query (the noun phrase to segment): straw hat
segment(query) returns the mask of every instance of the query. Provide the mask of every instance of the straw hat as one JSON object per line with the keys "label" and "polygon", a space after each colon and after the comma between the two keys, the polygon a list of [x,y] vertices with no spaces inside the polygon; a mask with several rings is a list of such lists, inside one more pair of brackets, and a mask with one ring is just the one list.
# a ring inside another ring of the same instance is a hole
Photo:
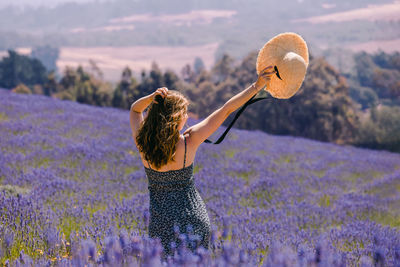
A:
{"label": "straw hat", "polygon": [[266,89],[273,97],[277,98],[286,99],[292,97],[298,90],[304,80],[309,61],[308,49],[306,43],[301,36],[295,33],[287,32],[278,35],[274,37],[265,44],[258,54],[256,66],[257,74],[270,65],[274,66],[278,75],[272,75],[269,85]]}

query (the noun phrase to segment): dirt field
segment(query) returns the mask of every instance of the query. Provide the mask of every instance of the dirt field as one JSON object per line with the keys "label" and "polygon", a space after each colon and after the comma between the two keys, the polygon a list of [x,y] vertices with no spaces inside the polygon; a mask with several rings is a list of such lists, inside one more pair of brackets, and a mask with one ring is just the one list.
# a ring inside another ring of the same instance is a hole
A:
{"label": "dirt field", "polygon": [[57,66],[60,70],[64,70],[66,66],[76,67],[80,64],[85,68],[90,68],[89,59],[93,60],[104,73],[104,79],[111,81],[119,81],[124,67],[129,66],[132,70],[138,74],[144,69],[150,69],[152,62],[156,61],[158,65],[162,70],[171,69],[179,75],[182,68],[185,64],[193,65],[194,60],[197,56],[201,57],[205,65],[208,70],[214,63],[214,55],[219,43],[211,43],[206,45],[189,47],[184,46],[178,47],[144,46],[118,47],[62,47],[60,50],[60,57],[57,62]]}

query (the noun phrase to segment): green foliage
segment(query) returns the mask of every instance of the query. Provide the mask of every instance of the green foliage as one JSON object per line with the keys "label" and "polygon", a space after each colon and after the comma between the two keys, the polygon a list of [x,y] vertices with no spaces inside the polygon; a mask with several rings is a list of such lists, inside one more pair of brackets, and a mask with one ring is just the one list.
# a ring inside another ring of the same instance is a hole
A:
{"label": "green foliage", "polygon": [[189,64],[187,64],[182,68],[181,73],[181,75],[182,79],[186,82],[191,83],[195,82],[196,73],[194,72]]}
{"label": "green foliage", "polygon": [[59,83],[56,83],[55,80],[49,78],[49,80],[54,85],[48,84],[45,85],[46,91],[50,93],[53,96],[62,99],[75,101],[92,105],[103,106],[111,106],[112,98],[110,91],[111,91],[111,85],[101,80],[96,78],[92,74],[86,73],[80,65],[76,70],[70,68],[66,68],[63,76]]}
{"label": "green foliage", "polygon": [[125,109],[129,109],[131,104],[134,97],[134,93],[137,86],[137,81],[132,76],[132,72],[129,67],[126,67],[123,71],[121,80],[118,84],[116,89],[114,90],[112,104],[115,107],[119,107]]}
{"label": "green foliage", "polygon": [[376,65],[380,66],[381,68],[390,69],[400,70],[400,52],[396,51],[391,54],[386,53],[382,51],[379,51],[373,55],[372,54],[372,58]]}
{"label": "green foliage", "polygon": [[368,54],[365,52],[360,52],[362,53],[358,53],[354,56],[356,64],[356,69],[358,77],[357,77],[360,84],[360,85],[368,87],[372,87],[373,81],[372,81],[374,74],[374,69],[377,67],[373,61],[372,57]]}
{"label": "green foliage", "polygon": [[361,124],[357,140],[355,144],[359,146],[371,148],[376,149],[383,149],[392,151],[396,152],[400,152],[400,107],[394,107],[380,106],[379,108],[377,107],[371,108],[368,118]]}
{"label": "green foliage", "polygon": [[0,87],[6,88],[10,89],[15,87],[22,83],[28,86],[32,86],[38,84],[44,84],[46,80],[47,73],[46,69],[40,61],[36,59],[32,59],[28,56],[20,55],[12,50],[8,50],[8,56],[4,57],[0,62]]}
{"label": "green foliage", "polygon": [[356,72],[356,79],[353,94],[356,100],[359,100],[363,107],[364,108],[373,106],[372,102],[377,102],[372,98],[376,98],[371,92],[372,89],[376,95],[380,100],[388,102],[391,104],[396,105],[400,104],[400,53],[396,52],[389,54],[380,51],[374,54],[368,54],[364,52],[358,53],[354,55]]}
{"label": "green foliage", "polygon": [[47,81],[46,82],[43,86],[43,94],[49,96],[56,92],[61,91],[61,89],[57,82],[55,72],[50,72],[47,77]]}
{"label": "green foliage", "polygon": [[219,83],[227,79],[229,75],[233,72],[233,67],[234,59],[229,56],[228,54],[224,54],[221,59],[216,62],[212,69],[212,76],[214,83],[218,84]]}
{"label": "green foliage", "polygon": [[389,54],[379,50],[376,54],[368,54],[364,52],[355,54],[354,56],[356,67],[356,78],[353,77],[352,85],[350,90],[352,98],[361,104],[363,110],[369,109],[367,116],[360,127],[354,145],[377,149],[383,149],[400,152],[400,124],[399,126],[400,116],[400,53],[396,52]]}
{"label": "green foliage", "polygon": [[[235,127],[250,129],[258,129],[275,134],[301,136],[317,140],[341,143],[349,143],[355,138],[358,118],[355,107],[348,93],[348,87],[343,77],[321,57],[317,59],[311,59],[308,71],[303,86],[297,94],[288,100],[270,98],[249,107],[236,122]],[[198,91],[193,92],[190,96],[198,104],[197,110],[200,117],[208,116],[213,111],[224,104],[231,97],[241,91],[257,79],[255,65],[257,53],[252,51],[239,65],[234,66],[234,61],[227,55],[217,62],[211,73],[211,81],[207,80],[198,84]],[[228,119],[225,124],[229,123]]]}
{"label": "green foliage", "polygon": [[394,98],[400,97],[400,71],[396,70],[390,69],[375,68],[372,79],[372,88],[374,88],[380,98],[389,98],[396,97]]}
{"label": "green foliage", "polygon": [[160,69],[157,64],[157,63],[153,62],[152,66],[148,75],[145,71],[142,72],[141,79],[141,83],[137,86],[137,90],[134,94],[136,98],[139,98],[146,95],[153,93],[156,89],[164,86],[164,82],[163,75]]}
{"label": "green foliage", "polygon": [[364,109],[372,107],[377,105],[379,100],[379,98],[375,91],[369,87],[359,86],[351,86],[353,87],[349,87],[349,93],[352,99],[361,104],[361,108]]}
{"label": "green foliage", "polygon": [[182,91],[183,89],[181,82],[178,76],[172,71],[168,70],[163,73],[155,62],[154,62],[148,75],[145,70],[142,71],[141,76],[141,82],[139,83],[132,75],[132,71],[127,67],[124,69],[121,80],[114,91],[112,101],[112,105],[115,107],[119,107],[125,109],[129,109],[132,103],[136,100],[144,96],[148,95],[152,93],[158,88],[162,87],[166,87],[170,89]]}

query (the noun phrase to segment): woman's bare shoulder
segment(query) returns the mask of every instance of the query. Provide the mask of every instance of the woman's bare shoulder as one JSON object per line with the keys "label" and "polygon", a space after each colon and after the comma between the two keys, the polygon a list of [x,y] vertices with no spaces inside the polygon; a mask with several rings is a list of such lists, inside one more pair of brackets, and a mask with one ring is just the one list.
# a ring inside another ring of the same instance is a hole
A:
{"label": "woman's bare shoulder", "polygon": [[184,136],[186,140],[187,148],[189,150],[193,153],[195,153],[198,147],[194,141],[193,142],[192,137],[190,133],[189,131],[189,133],[185,133]]}

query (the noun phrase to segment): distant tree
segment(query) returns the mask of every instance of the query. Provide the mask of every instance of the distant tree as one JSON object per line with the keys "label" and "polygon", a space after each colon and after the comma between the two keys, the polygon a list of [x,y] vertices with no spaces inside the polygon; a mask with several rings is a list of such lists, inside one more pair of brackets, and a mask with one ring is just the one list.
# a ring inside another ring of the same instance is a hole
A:
{"label": "distant tree", "polygon": [[82,81],[84,82],[79,82],[75,85],[76,99],[77,102],[90,104],[92,105],[94,104],[94,100],[93,98],[95,91],[98,88],[94,88],[90,82],[88,82]]}
{"label": "distant tree", "polygon": [[398,86],[400,79],[400,71],[395,70],[393,69],[389,69],[375,68],[373,73],[372,80],[372,86],[377,93],[380,98],[390,98],[397,97],[398,93]]}
{"label": "distant tree", "polygon": [[124,109],[128,109],[127,96],[131,82],[132,76],[132,72],[130,68],[129,67],[125,67],[123,71],[121,79],[117,86],[115,90],[114,90],[112,103],[114,107],[119,107]]}
{"label": "distant tree", "polygon": [[220,103],[215,106],[215,108],[218,108],[218,105],[222,105],[223,104],[227,101],[234,95],[238,93],[244,89],[234,78],[228,77],[228,78],[217,85],[213,94],[214,101],[218,103]]}
{"label": "distant tree", "polygon": [[377,67],[373,60],[371,56],[365,52],[363,52],[355,54],[354,59],[355,57],[356,68],[358,79],[360,85],[368,87],[373,87],[373,81],[374,71]]}
{"label": "distant tree", "polygon": [[400,80],[398,80],[396,81],[390,85],[390,95],[398,100],[400,100]]}
{"label": "distant tree", "polygon": [[381,50],[371,56],[375,64],[379,66],[381,68],[390,69],[394,69],[400,71],[400,52],[396,51],[391,54],[387,53]]}
{"label": "distant tree", "polygon": [[101,80],[104,78],[104,74],[98,66],[94,60],[90,59],[89,58],[89,62],[91,70],[95,76],[97,78]]}
{"label": "distant tree", "polygon": [[112,87],[110,83],[104,82],[100,80],[96,80],[95,79],[94,84],[98,89],[95,91],[94,98],[95,105],[100,106],[111,106],[112,104]]}
{"label": "distant tree", "polygon": [[152,65],[149,75],[147,75],[145,71],[142,71],[141,76],[141,81],[136,88],[137,90],[134,95],[135,99],[137,99],[143,96],[153,93],[157,88],[165,86],[164,81],[164,77],[160,69],[157,64],[158,63],[153,62]]}
{"label": "distant tree", "polygon": [[64,74],[57,87],[57,92],[52,94],[52,96],[63,99],[66,99],[83,103],[100,106],[111,106],[112,102],[112,98],[110,84],[106,83],[101,80],[97,79],[92,75],[84,70],[80,65],[76,70],[72,68],[68,67],[65,69]]}
{"label": "distant tree", "polygon": [[181,73],[182,79],[186,82],[193,83],[195,81],[196,75],[193,71],[190,65],[188,64],[187,64],[182,68]]}
{"label": "distant tree", "polygon": [[357,101],[356,102],[361,104],[361,109],[366,109],[375,106],[379,103],[379,98],[375,91],[372,89],[368,87],[358,86],[353,86],[349,87],[349,94],[353,100]]}
{"label": "distant tree", "polygon": [[31,57],[37,59],[41,61],[48,71],[53,71],[57,72],[57,67],[56,63],[59,57],[59,49],[48,45],[44,45],[46,46],[38,46],[33,48],[31,53]]}
{"label": "distant tree", "polygon": [[400,107],[391,107],[382,106],[371,108],[368,118],[362,122],[358,134],[357,139],[354,143],[355,145],[375,149],[382,149],[389,150],[395,152],[400,152]]}
{"label": "distant tree", "polygon": [[79,77],[78,76],[77,72],[72,68],[67,66],[64,71],[64,74],[59,83],[59,84],[61,87],[60,91],[69,90],[69,91],[73,91],[73,89],[78,82]]}
{"label": "distant tree", "polygon": [[219,83],[225,80],[232,72],[234,68],[233,63],[234,65],[234,59],[229,56],[228,54],[224,54],[220,60],[216,62],[216,63],[212,69],[211,74],[214,83],[218,84]]}
{"label": "distant tree", "polygon": [[391,67],[399,71],[400,71],[400,52],[396,51],[398,52],[393,53],[390,58],[391,58]]}
{"label": "distant tree", "polygon": [[239,66],[236,67],[232,73],[231,76],[238,81],[239,86],[244,87],[248,86],[257,79],[256,65],[256,61],[258,53],[257,51],[252,51],[254,52],[250,52],[246,57],[245,56]]}
{"label": "distant tree", "polygon": [[350,50],[343,48],[330,48],[323,51],[323,57],[343,75],[346,77],[354,76],[356,73],[354,65],[355,65],[354,58],[354,54],[355,53]]}
{"label": "distant tree", "polygon": [[317,58],[310,61],[309,68],[303,85],[299,92],[287,102],[289,106],[287,111],[289,123],[285,129],[296,128],[296,135],[302,136],[318,140],[338,143],[340,144],[353,142],[356,134],[356,130],[359,124],[359,120],[356,108],[349,95],[348,86],[344,78],[331,66],[322,58]]}
{"label": "distant tree", "polygon": [[135,94],[138,95],[137,86],[138,85],[136,79],[132,77],[132,72],[130,68],[126,66],[122,73],[121,80],[114,91],[113,97],[112,104],[115,107],[119,107],[125,109],[129,109],[132,102],[135,97]]}
{"label": "distant tree", "polygon": [[183,86],[178,76],[172,70],[168,70],[163,74],[163,78],[165,86],[166,87],[173,90],[181,91],[183,90],[182,88]]}
{"label": "distant tree", "polygon": [[112,106],[115,107],[126,109],[128,109],[128,106],[125,106],[124,103],[126,102],[121,90],[120,90],[118,86],[117,87],[114,91],[112,101]]}
{"label": "distant tree", "polygon": [[107,106],[111,105],[112,97],[107,93],[107,89],[103,88],[108,86],[105,83],[86,72],[85,72],[81,66],[79,66],[76,71],[77,75],[77,84],[75,84],[76,100],[81,103],[85,103],[98,106]]}
{"label": "distant tree", "polygon": [[205,69],[205,65],[203,61],[200,57],[196,57],[194,61],[194,72],[197,76],[198,75],[202,72],[201,71]]}
{"label": "distant tree", "polygon": [[197,110],[193,111],[196,113],[201,117],[205,117],[212,113],[214,111],[214,107],[215,107],[221,103],[216,101],[215,100],[215,86],[212,82],[208,81],[205,81],[200,84],[191,95],[191,100],[196,102]]}
{"label": "distant tree", "polygon": [[358,53],[354,55],[356,75],[349,77],[351,84],[351,97],[362,105],[362,108],[367,108],[372,106],[378,102],[390,105],[396,105],[400,104],[400,52],[395,52],[390,54],[380,51],[374,54],[368,54],[364,52]]}
{"label": "distant tree", "polygon": [[132,77],[132,73],[131,69],[127,66],[126,66],[123,71],[121,79],[121,82],[128,85],[129,84],[131,83]]}
{"label": "distant tree", "polygon": [[50,72],[47,77],[47,80],[43,86],[43,93],[47,96],[51,96],[52,94],[57,92],[60,91],[60,87],[56,79],[56,75],[54,71],[52,72]]}
{"label": "distant tree", "polygon": [[203,69],[197,77],[196,76],[195,85],[199,86],[197,85],[199,85],[203,82],[207,82],[205,81],[211,82],[212,78],[210,72],[208,72],[208,71],[204,69],[204,71]]}
{"label": "distant tree", "polygon": [[157,63],[155,62],[153,62],[151,68],[149,77],[154,87],[162,87],[164,84],[163,76],[161,71]]}
{"label": "distant tree", "polygon": [[43,84],[46,82],[47,74],[46,68],[43,65],[38,59],[33,59],[27,56],[17,54],[14,50],[8,50],[8,56],[4,57],[0,62],[0,87],[11,89],[22,83],[29,87],[38,84]]}
{"label": "distant tree", "polygon": [[89,73],[85,72],[82,66],[78,66],[77,70],[76,71],[77,75],[78,73],[78,78],[81,83],[82,81],[82,83],[90,80],[91,79],[91,75]]}

